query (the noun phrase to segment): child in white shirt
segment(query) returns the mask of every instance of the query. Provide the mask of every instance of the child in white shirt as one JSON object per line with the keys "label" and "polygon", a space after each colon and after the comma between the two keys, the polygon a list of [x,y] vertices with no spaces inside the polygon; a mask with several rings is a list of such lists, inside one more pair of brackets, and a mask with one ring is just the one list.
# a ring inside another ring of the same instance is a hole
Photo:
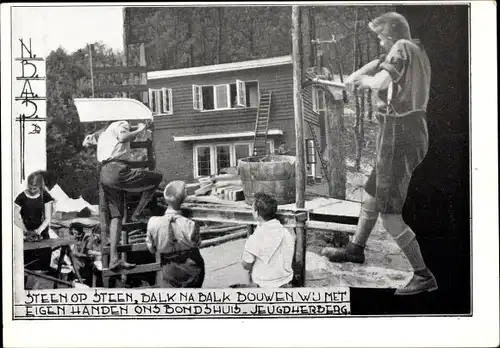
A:
{"label": "child in white shirt", "polygon": [[253,207],[254,211],[254,215],[259,222],[259,226],[255,230],[253,234],[247,240],[242,257],[242,265],[244,269],[248,270],[252,284],[258,287],[267,288],[291,287],[291,282],[293,278],[292,264],[295,246],[295,235],[291,230],[284,228],[282,224],[276,219],[277,205],[277,201],[270,196],[264,193],[256,193]]}

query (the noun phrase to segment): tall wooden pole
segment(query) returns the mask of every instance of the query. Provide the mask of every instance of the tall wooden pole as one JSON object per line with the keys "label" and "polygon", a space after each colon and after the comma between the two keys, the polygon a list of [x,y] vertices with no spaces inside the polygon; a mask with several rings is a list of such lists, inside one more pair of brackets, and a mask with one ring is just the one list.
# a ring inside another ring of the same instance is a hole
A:
{"label": "tall wooden pole", "polygon": [[304,126],[302,110],[302,97],[301,93],[302,77],[302,54],[300,22],[300,10],[299,6],[292,6],[292,50],[293,72],[294,111],[295,117],[296,147],[296,208],[304,208],[305,178],[305,174],[304,157],[305,153],[304,148]]}
{"label": "tall wooden pole", "polygon": [[93,60],[92,55],[93,45],[91,44],[87,46],[89,46],[89,60],[90,70],[91,84],[92,98],[94,98],[94,84],[93,67]]}
{"label": "tall wooden pole", "polygon": [[[304,126],[302,110],[302,97],[301,93],[302,83],[302,42],[300,6],[292,6],[292,49],[294,105],[296,140],[296,208],[304,208],[305,185],[306,183],[305,157]],[[305,265],[306,243],[306,230],[303,222],[297,222],[296,229],[296,244],[294,266],[294,286],[303,287],[305,283]]]}
{"label": "tall wooden pole", "polygon": [[314,60],[315,62],[316,52],[316,44],[311,41],[316,39],[315,15],[315,13],[314,6],[310,6],[308,9],[308,13],[309,35],[310,46],[309,59],[309,67],[313,67],[315,65]]}
{"label": "tall wooden pole", "polygon": [[[128,35],[129,25],[127,13],[127,9],[128,8],[124,7],[122,12],[123,16],[124,29],[123,34],[123,66],[128,66]],[[126,78],[124,79],[123,84],[129,84],[129,75],[125,74]],[[126,92],[122,92],[122,96],[123,98],[127,98],[128,97],[128,93]]]}

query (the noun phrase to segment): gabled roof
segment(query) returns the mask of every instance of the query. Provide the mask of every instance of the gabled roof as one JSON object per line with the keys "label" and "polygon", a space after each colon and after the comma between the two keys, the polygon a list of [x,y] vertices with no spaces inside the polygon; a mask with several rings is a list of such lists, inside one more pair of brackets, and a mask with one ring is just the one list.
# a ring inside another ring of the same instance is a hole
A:
{"label": "gabled roof", "polygon": [[251,69],[276,66],[290,64],[292,63],[291,55],[262,59],[253,60],[238,62],[195,67],[189,68],[155,71],[147,72],[147,80],[162,79],[189,76],[204,74],[210,74],[231,71]]}

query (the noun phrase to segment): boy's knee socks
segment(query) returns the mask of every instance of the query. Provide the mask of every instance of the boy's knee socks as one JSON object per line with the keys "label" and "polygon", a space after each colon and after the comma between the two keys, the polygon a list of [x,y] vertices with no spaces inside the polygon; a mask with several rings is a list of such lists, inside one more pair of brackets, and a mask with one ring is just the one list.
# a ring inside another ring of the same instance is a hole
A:
{"label": "boy's knee socks", "polygon": [[377,221],[379,213],[362,207],[361,210],[358,223],[356,232],[353,237],[352,242],[360,246],[364,247]]}
{"label": "boy's knee socks", "polygon": [[407,258],[414,271],[419,272],[426,270],[427,268],[422,255],[419,244],[414,233],[410,227],[406,227],[402,232],[396,235],[392,235],[394,239],[403,252]]}

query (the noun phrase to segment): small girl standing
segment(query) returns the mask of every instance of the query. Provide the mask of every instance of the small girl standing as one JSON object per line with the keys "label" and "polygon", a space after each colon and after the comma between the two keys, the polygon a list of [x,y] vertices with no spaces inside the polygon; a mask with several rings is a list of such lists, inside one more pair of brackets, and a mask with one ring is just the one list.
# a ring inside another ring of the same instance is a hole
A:
{"label": "small girl standing", "polygon": [[[49,229],[52,212],[52,203],[53,199],[50,194],[46,191],[43,177],[41,172],[34,172],[27,177],[27,188],[17,196],[14,202],[14,224],[22,230],[25,237],[39,236],[44,239],[49,239]],[[50,267],[51,249],[41,249],[33,251],[24,251],[24,263],[29,264],[26,268],[33,270],[46,270]]]}

